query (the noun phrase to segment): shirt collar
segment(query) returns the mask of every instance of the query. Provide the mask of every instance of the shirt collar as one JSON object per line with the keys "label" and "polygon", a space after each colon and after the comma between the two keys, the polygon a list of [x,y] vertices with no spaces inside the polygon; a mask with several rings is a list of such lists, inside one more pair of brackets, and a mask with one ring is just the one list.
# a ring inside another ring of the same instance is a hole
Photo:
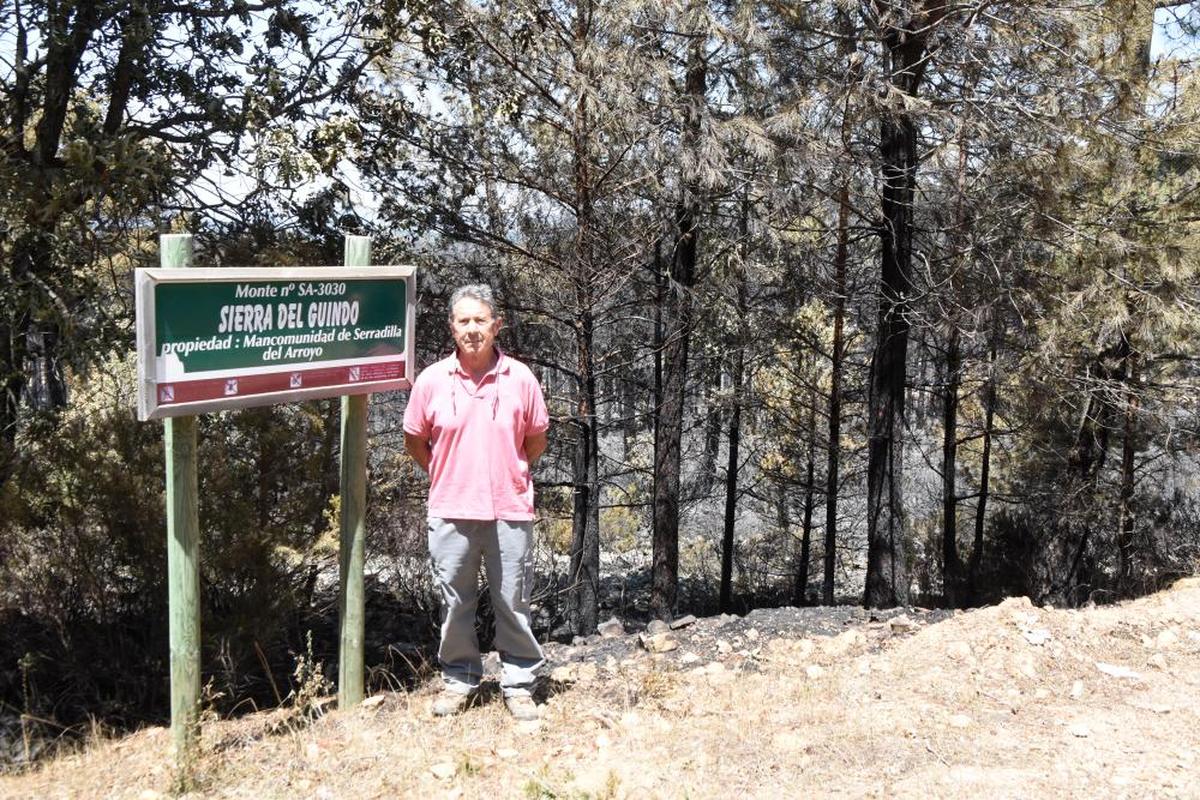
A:
{"label": "shirt collar", "polygon": [[[508,357],[498,346],[494,346],[497,356],[497,361],[495,365],[484,377],[493,374],[508,374],[510,366]],[[470,377],[468,372],[462,367],[456,350],[449,360],[450,362],[448,371],[452,374],[456,373],[464,377]]]}

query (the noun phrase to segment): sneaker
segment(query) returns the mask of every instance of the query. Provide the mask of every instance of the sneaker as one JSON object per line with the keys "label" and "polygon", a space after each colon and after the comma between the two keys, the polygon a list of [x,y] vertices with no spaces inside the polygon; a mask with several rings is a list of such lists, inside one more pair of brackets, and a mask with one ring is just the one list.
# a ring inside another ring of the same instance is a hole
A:
{"label": "sneaker", "polygon": [[431,711],[434,716],[448,716],[456,714],[466,709],[470,702],[471,694],[458,692],[445,688],[431,703]]}
{"label": "sneaker", "polygon": [[504,697],[505,705],[510,714],[516,719],[522,721],[528,721],[539,720],[542,711],[529,695]]}

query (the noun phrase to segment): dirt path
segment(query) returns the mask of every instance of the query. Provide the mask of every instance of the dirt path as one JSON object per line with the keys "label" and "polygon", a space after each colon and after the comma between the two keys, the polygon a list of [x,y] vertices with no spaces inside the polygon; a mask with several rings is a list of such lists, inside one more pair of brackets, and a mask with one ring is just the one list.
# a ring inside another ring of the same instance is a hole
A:
{"label": "dirt path", "polygon": [[[1039,609],[1022,600],[951,616],[915,611],[875,616],[853,609],[760,610],[744,618],[712,618],[652,637],[624,636],[550,650],[555,664],[543,721],[513,724],[493,695],[459,718],[433,719],[426,713],[427,693],[384,695],[349,713],[334,712],[304,727],[282,712],[207,724],[192,797],[284,798],[403,797],[690,797],[1200,797],[1200,579],[1191,579],[1162,594],[1118,606],[1075,611]],[[170,790],[166,730],[150,729],[52,762],[30,774],[0,778],[0,796],[154,798]]]}

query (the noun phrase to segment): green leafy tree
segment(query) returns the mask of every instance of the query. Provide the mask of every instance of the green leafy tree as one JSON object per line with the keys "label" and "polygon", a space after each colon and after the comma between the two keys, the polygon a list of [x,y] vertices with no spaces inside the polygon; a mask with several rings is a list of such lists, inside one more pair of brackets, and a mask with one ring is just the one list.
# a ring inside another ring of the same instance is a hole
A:
{"label": "green leafy tree", "polygon": [[[256,193],[273,193],[305,176],[295,169],[297,153],[320,140],[327,125],[322,115],[348,92],[377,53],[378,45],[363,46],[372,24],[368,4],[356,2],[329,9],[283,0],[223,0],[201,3],[128,0],[101,2],[35,2],[0,3],[0,38],[11,55],[0,68],[2,162],[0,168],[0,257],[6,266],[0,278],[0,475],[5,480],[14,467],[14,445],[26,409],[55,411],[67,402],[67,368],[81,371],[130,339],[125,256],[141,263],[152,258],[147,233],[190,211],[202,219]],[[242,183],[231,199],[221,188],[226,179]]]}

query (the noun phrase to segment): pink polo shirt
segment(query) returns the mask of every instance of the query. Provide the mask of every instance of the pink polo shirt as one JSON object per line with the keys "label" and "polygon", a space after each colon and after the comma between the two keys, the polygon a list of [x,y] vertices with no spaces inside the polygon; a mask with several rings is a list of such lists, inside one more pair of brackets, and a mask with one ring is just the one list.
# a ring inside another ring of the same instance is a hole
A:
{"label": "pink polo shirt", "polygon": [[500,352],[497,364],[474,391],[468,374],[461,367],[456,353],[427,367],[417,376],[404,414],[403,431],[431,442],[429,516],[452,519],[527,521],[534,519],[533,484],[524,448],[524,438],[547,430],[549,422],[542,391],[530,368]]}

